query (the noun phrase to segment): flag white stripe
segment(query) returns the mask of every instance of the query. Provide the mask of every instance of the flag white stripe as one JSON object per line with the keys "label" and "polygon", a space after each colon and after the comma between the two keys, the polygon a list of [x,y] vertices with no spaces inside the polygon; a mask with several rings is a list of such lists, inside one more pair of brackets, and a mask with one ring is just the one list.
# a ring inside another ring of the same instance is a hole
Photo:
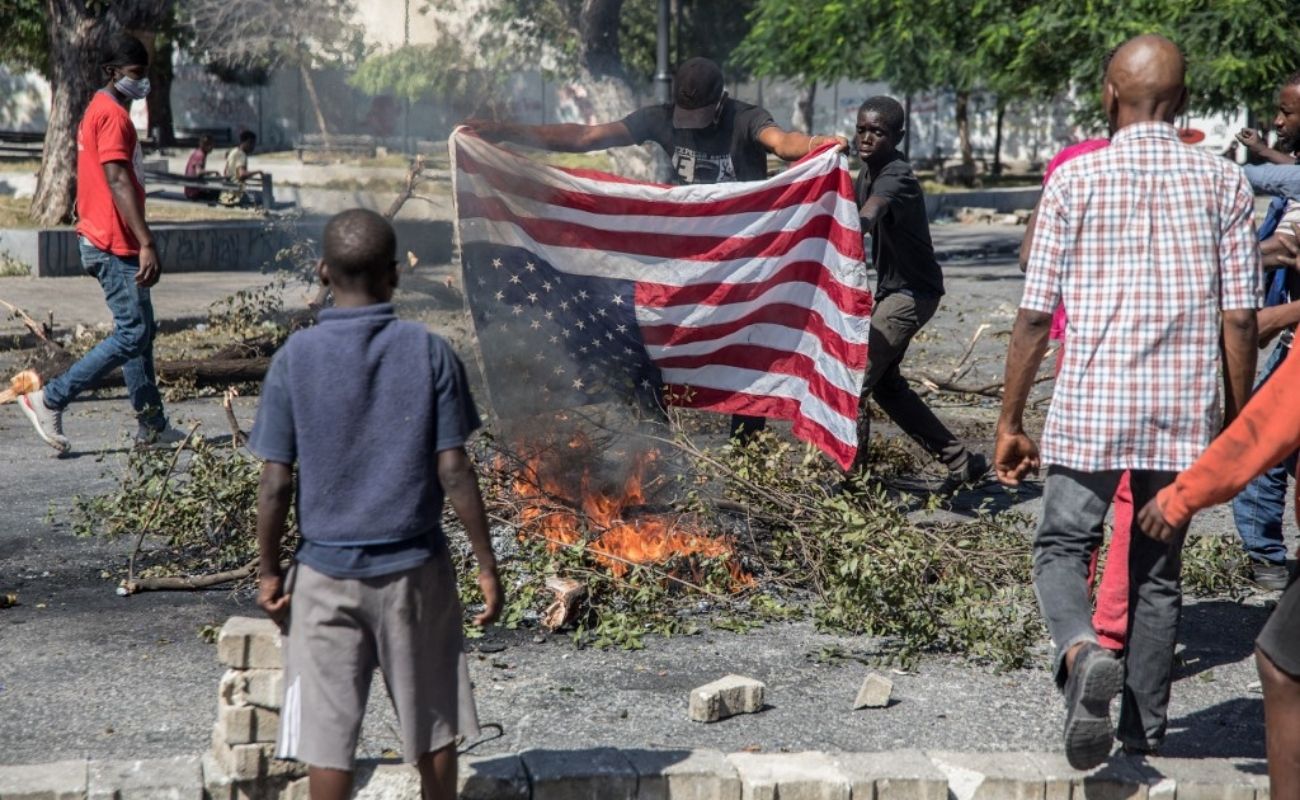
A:
{"label": "flag white stripe", "polygon": [[539,243],[516,224],[476,218],[460,220],[461,239],[463,243],[490,243],[526,249],[536,253],[558,270],[577,275],[680,286],[714,282],[738,283],[766,280],[786,264],[802,261],[822,262],[833,278],[851,288],[866,285],[866,271],[864,263],[836,251],[825,238],[805,238],[781,255],[720,261],[694,261],[581,248],[565,247]]}
{"label": "flag white stripe", "polygon": [[820,286],[800,281],[789,281],[772,285],[760,295],[749,300],[721,305],[689,304],[661,307],[638,305],[635,310],[638,323],[643,326],[671,324],[682,327],[703,327],[733,322],[768,305],[782,303],[812,310],[821,316],[828,326],[848,342],[854,344],[866,344],[869,334],[869,317],[848,315],[838,307]]}
{"label": "flag white stripe", "polygon": [[783,398],[798,401],[802,415],[822,426],[838,440],[854,447],[857,439],[856,420],[840,414],[810,392],[807,380],[794,376],[719,365],[686,369],[663,369],[661,373],[666,383]]}
{"label": "flag white stripe", "polygon": [[[784,171],[764,181],[669,186],[601,180],[565,172],[508,152],[472,136],[455,137],[454,146],[459,145],[476,160],[505,172],[519,175],[563,190],[622,199],[649,200],[685,205],[708,203],[742,197],[750,193],[792,184],[832,173],[839,169],[843,155],[833,150],[792,165]],[[462,170],[456,180],[464,180],[473,176]]]}
{"label": "flag white stripe", "polygon": [[540,201],[496,189],[476,175],[462,175],[461,181],[477,196],[496,198],[516,216],[552,222],[562,222],[621,233],[671,234],[675,236],[750,237],[781,231],[794,231],[804,228],[813,218],[831,215],[844,227],[854,230],[859,224],[859,210],[855,203],[828,192],[821,195],[813,202],[762,212],[746,212],[707,216],[671,217],[660,215],[617,215],[603,214]]}
{"label": "flag white stripe", "polygon": [[676,356],[692,356],[712,353],[730,345],[756,345],[804,355],[812,359],[820,373],[833,385],[851,394],[858,395],[861,390],[863,376],[862,371],[853,369],[826,351],[821,341],[816,335],[801,329],[772,324],[753,324],[727,335],[709,340],[664,346],[656,345],[646,345],[647,352],[656,360]]}

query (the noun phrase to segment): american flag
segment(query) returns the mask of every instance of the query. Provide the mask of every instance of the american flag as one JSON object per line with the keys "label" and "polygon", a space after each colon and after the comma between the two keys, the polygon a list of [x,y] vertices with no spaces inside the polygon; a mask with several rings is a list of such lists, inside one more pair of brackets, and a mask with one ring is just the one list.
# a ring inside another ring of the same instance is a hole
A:
{"label": "american flag", "polygon": [[521,416],[621,397],[792,421],[793,431],[847,468],[857,450],[856,415],[866,361],[871,306],[857,206],[844,157],[830,144],[766,181],[671,187],[632,181],[600,172],[546,166],[494,146],[462,128],[450,140],[464,283],[487,374],[489,401],[499,416]]}

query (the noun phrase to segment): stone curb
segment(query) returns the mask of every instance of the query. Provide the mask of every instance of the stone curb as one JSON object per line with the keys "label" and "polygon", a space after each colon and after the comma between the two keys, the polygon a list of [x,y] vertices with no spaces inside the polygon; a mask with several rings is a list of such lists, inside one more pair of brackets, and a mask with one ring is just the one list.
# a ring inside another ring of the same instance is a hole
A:
{"label": "stone curb", "polygon": [[[459,797],[475,800],[831,800],[1269,800],[1266,764],[1261,760],[1138,758],[1117,757],[1089,773],[1071,769],[1061,754],[951,752],[906,750],[881,753],[723,753],[710,750],[651,750],[606,748],[578,750],[532,750],[516,755],[461,757]],[[138,761],[65,761],[34,765],[0,766],[0,800],[200,800],[228,781],[212,759],[185,757]],[[358,762],[355,798],[418,800],[420,782],[412,766],[368,760]],[[305,797],[305,780],[291,781],[270,780],[260,791],[239,794],[252,800],[275,800]]]}

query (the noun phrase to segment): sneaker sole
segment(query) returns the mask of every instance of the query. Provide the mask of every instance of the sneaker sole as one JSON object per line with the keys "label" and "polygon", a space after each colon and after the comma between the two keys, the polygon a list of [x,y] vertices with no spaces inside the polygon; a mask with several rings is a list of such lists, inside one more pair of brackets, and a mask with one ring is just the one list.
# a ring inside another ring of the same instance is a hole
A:
{"label": "sneaker sole", "polygon": [[35,412],[30,406],[30,400],[24,395],[19,401],[18,405],[33,426],[41,440],[61,454],[68,452],[71,444],[65,439],[61,442],[48,435],[43,428]]}
{"label": "sneaker sole", "polygon": [[1065,729],[1065,747],[1067,759],[1072,767],[1082,770],[1092,769],[1104,762],[1109,755],[1114,743],[1114,732],[1109,713],[1110,702],[1123,688],[1123,669],[1121,663],[1111,658],[1096,658],[1085,665],[1084,683],[1078,703]]}

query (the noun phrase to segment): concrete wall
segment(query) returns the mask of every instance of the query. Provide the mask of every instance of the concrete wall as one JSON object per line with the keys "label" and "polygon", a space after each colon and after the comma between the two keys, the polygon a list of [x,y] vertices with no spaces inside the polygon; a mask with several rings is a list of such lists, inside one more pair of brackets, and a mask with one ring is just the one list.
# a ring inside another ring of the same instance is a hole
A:
{"label": "concrete wall", "polygon": [[[317,218],[304,220],[292,226],[240,221],[152,225],[164,270],[169,272],[224,271],[255,271],[274,268],[277,253],[297,240],[319,241],[325,220]],[[64,277],[82,275],[76,232],[68,228],[35,230],[0,229],[0,255],[29,266],[33,275],[40,277]],[[395,223],[399,253],[413,252],[422,263],[435,264],[450,261],[452,251],[452,227],[450,221],[400,220]]]}

